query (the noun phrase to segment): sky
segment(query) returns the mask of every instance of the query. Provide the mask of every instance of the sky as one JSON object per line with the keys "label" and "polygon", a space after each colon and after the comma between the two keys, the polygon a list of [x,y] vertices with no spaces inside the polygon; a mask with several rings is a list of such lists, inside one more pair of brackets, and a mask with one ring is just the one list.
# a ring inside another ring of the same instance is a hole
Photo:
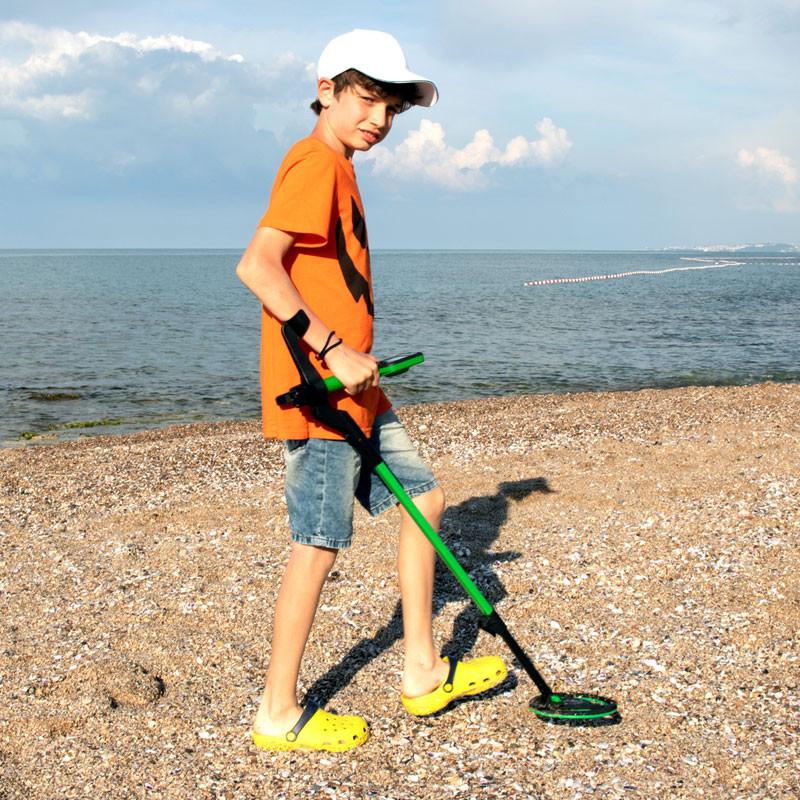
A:
{"label": "sky", "polygon": [[315,61],[330,38],[358,27],[390,31],[401,41],[411,69],[437,83],[440,103],[401,114],[384,142],[354,159],[373,248],[520,249],[635,249],[756,242],[800,242],[800,0],[442,0],[330,4],[317,0],[127,1],[109,0],[2,0],[0,10],[0,248],[168,247],[244,249],[266,208],[272,181],[285,151],[314,127]]}

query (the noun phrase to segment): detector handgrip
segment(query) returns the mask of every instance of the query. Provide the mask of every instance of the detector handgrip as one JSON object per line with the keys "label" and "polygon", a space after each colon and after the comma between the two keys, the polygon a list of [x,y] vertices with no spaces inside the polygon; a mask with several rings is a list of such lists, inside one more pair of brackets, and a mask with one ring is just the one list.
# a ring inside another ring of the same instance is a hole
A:
{"label": "detector handgrip", "polygon": [[[283,335],[291,355],[301,377],[302,383],[291,388],[288,392],[277,397],[276,402],[279,406],[292,405],[298,408],[317,405],[328,393],[342,389],[343,385],[338,378],[331,376],[323,381],[300,346],[300,341],[310,325],[306,313],[301,310],[282,326]],[[405,373],[410,367],[425,361],[422,352],[409,355],[398,356],[380,361],[377,366],[382,377]]]}
{"label": "detector handgrip", "polygon": [[[415,353],[415,354],[404,356],[398,356],[379,361],[378,366],[380,375],[384,377],[405,373],[411,367],[424,361],[424,357],[422,353]],[[343,385],[338,378],[331,376],[323,381],[329,392],[336,391],[342,389]]]}

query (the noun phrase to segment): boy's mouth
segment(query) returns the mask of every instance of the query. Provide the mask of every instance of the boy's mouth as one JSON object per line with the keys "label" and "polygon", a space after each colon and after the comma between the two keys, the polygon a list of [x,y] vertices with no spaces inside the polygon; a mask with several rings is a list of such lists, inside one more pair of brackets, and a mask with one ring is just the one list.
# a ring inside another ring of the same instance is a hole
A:
{"label": "boy's mouth", "polygon": [[380,140],[380,136],[378,133],[362,129],[361,128],[361,133],[366,142],[370,144],[374,144]]}

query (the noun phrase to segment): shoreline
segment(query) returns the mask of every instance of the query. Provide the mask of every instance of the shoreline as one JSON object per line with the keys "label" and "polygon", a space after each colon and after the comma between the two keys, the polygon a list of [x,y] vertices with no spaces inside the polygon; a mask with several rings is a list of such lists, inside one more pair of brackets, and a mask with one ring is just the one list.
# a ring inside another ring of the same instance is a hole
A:
{"label": "shoreline", "polygon": [[356,513],[353,547],[342,552],[325,590],[301,671],[301,689],[340,713],[361,713],[371,726],[370,740],[350,754],[263,753],[249,742],[249,726],[268,665],[271,613],[288,550],[281,445],[260,437],[260,421],[201,423],[0,451],[0,784],[9,799],[149,797],[248,800],[330,794],[344,800],[473,797],[558,800],[578,794],[606,798],[770,798],[800,793],[796,765],[800,759],[800,600],[796,579],[800,566],[800,384],[764,385],[517,396],[400,407],[398,413],[443,486],[448,500],[441,535],[554,688],[581,688],[616,698],[623,718],[618,726],[582,729],[542,724],[525,707],[535,692],[498,641],[475,630],[476,615],[460,588],[444,571],[437,573],[435,629],[442,650],[461,657],[496,654],[506,658],[512,676],[500,689],[424,720],[405,715],[398,697],[403,647],[395,569],[396,519]]}
{"label": "shoreline", "polygon": [[[114,439],[120,437],[137,436],[153,432],[175,429],[194,428],[207,432],[207,426],[220,425],[237,425],[260,424],[259,416],[248,419],[226,419],[189,422],[174,422],[117,433],[109,431],[93,434],[77,434],[77,438],[60,439],[55,431],[100,427],[102,420],[82,422],[69,422],[29,436],[20,433],[16,439],[8,439],[0,443],[0,451],[54,446],[77,443],[99,439]],[[492,402],[533,397],[540,398],[580,397],[598,395],[631,395],[640,392],[665,392],[700,389],[748,388],[773,385],[800,386],[800,381],[760,381],[753,383],[698,384],[663,387],[648,387],[632,389],[594,390],[503,395],[475,398],[469,400],[435,401],[397,406],[395,408],[413,408],[431,406],[457,406],[464,403]],[[104,427],[122,425],[129,427],[135,423],[114,422]]]}

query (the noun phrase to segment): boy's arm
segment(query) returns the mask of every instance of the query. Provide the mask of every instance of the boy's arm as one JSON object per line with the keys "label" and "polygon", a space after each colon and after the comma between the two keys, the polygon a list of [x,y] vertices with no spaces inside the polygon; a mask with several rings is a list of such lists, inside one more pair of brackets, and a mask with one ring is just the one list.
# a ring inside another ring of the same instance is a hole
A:
{"label": "boy's arm", "polygon": [[[263,226],[257,230],[236,268],[237,277],[253,292],[272,315],[282,322],[291,318],[301,308],[308,316],[311,323],[303,339],[315,353],[322,350],[331,331],[314,313],[301,297],[284,268],[283,260],[295,240],[290,233]],[[325,355],[325,364],[342,383],[347,393],[352,395],[378,384],[380,375],[375,357],[352,348],[343,343]]]}

